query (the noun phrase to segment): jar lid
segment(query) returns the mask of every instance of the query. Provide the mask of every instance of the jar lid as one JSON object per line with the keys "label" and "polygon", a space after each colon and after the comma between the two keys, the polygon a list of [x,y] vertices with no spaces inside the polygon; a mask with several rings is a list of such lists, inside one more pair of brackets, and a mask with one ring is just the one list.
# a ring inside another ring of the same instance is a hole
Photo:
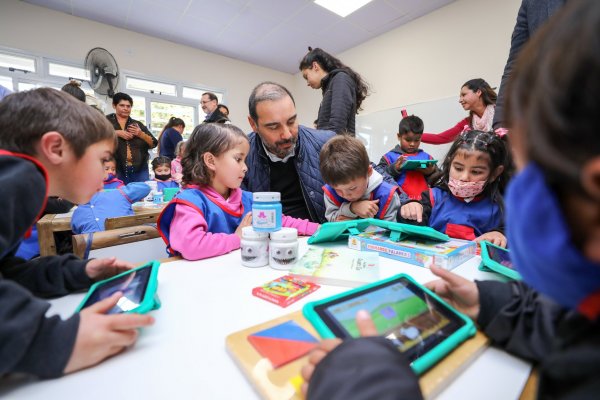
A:
{"label": "jar lid", "polygon": [[279,192],[257,192],[253,193],[253,201],[262,202],[271,202],[275,201],[279,202],[281,198],[281,196]]}
{"label": "jar lid", "polygon": [[280,241],[296,240],[298,236],[298,233],[296,228],[288,228],[284,227],[279,230],[280,231],[271,232],[270,235],[271,240]]}
{"label": "jar lid", "polygon": [[256,231],[254,230],[252,226],[247,226],[242,228],[242,238],[245,239],[267,239],[268,237],[268,232]]}

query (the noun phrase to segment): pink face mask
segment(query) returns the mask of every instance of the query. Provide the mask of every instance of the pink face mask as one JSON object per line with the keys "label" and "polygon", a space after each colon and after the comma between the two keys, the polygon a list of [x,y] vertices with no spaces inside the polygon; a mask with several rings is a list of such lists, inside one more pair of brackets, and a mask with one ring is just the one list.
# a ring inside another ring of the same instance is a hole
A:
{"label": "pink face mask", "polygon": [[482,192],[485,186],[486,181],[471,181],[467,182],[451,178],[449,178],[448,186],[453,195],[457,197],[464,198],[471,198],[476,196]]}

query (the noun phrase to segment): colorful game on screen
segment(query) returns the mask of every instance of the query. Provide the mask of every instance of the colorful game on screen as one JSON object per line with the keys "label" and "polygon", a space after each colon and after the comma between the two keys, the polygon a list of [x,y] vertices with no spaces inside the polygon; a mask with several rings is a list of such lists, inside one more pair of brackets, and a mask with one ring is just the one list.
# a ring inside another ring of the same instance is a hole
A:
{"label": "colorful game on screen", "polygon": [[489,257],[493,260],[506,267],[514,270],[515,269],[511,260],[510,259],[510,253],[507,251],[497,247],[488,245],[487,250]]}
{"label": "colorful game on screen", "polygon": [[389,339],[403,352],[424,341],[450,323],[448,319],[429,306],[426,301],[417,296],[400,282],[377,291],[368,293],[329,307],[324,310],[353,337],[360,337],[355,319],[358,310],[365,310],[369,311],[379,334]]}

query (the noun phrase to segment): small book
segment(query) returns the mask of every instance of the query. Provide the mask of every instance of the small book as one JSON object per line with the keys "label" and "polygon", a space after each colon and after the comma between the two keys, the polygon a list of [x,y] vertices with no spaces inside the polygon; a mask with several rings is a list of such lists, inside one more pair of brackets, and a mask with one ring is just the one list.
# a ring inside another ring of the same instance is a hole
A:
{"label": "small book", "polygon": [[286,275],[266,283],[259,287],[253,288],[252,293],[253,295],[285,308],[318,289],[320,286],[314,283],[304,281],[296,277]]}
{"label": "small book", "polygon": [[379,260],[377,252],[367,252],[351,250],[343,248],[332,248],[310,247],[307,252],[298,261],[290,271],[291,274],[299,278],[310,282],[340,286],[352,287],[356,287],[379,280]]}

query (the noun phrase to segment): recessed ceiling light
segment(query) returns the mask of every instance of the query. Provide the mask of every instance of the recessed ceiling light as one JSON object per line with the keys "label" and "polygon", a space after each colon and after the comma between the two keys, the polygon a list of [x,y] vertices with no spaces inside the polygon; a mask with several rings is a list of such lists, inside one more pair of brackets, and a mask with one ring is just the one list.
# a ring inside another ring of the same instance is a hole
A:
{"label": "recessed ceiling light", "polygon": [[325,8],[341,16],[341,17],[345,17],[350,14],[372,1],[373,0],[315,0],[316,4]]}

